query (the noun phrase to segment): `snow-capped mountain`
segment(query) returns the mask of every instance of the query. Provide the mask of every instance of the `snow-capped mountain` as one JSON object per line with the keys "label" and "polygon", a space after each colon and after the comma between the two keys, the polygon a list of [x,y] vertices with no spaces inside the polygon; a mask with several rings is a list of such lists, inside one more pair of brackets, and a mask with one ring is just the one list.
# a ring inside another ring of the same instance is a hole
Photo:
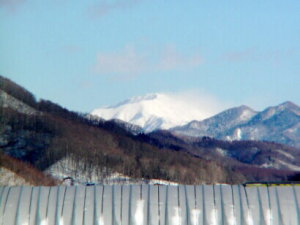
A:
{"label": "snow-capped mountain", "polygon": [[150,94],[143,96],[135,97],[118,104],[114,106],[96,109],[90,113],[106,120],[117,119],[121,120],[140,126],[146,132],[150,132],[157,129],[168,129],[177,126],[183,125],[193,120],[199,120],[207,118],[210,114],[198,106],[190,103],[181,98],[177,98],[175,95],[165,94],[155,93],[157,94]]}
{"label": "snow-capped mountain", "polygon": [[[168,129],[176,134],[196,137],[207,136],[219,139],[228,140],[261,140],[272,141],[297,147],[300,147],[300,107],[291,102],[286,102],[276,106],[266,108],[263,112],[258,112],[244,105],[226,110],[214,116],[209,117],[209,113],[203,110],[205,107],[187,101],[187,99],[176,98],[176,96],[167,94],[150,94],[143,96],[135,97],[118,104],[114,106],[96,109],[91,114],[107,120],[115,119],[139,126],[145,133],[160,129]],[[140,132],[139,128],[136,133]],[[130,126],[125,124],[124,126]]]}
{"label": "snow-capped mountain", "polygon": [[270,107],[261,112],[256,112],[247,107],[244,106],[227,110],[211,118],[201,121],[194,121],[184,126],[178,127],[171,129],[174,133],[192,136],[210,136],[216,138],[228,140],[264,140],[277,142],[293,146],[300,147],[300,107],[291,102],[286,102],[276,106]]}

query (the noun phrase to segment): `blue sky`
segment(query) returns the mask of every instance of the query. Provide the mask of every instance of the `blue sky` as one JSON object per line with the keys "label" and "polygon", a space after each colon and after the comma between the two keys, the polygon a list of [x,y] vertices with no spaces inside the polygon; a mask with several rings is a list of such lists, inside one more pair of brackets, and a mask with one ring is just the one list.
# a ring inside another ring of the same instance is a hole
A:
{"label": "blue sky", "polygon": [[287,100],[300,104],[300,0],[228,1],[222,0],[215,1],[183,0],[87,0],[0,0],[0,74],[14,80],[35,94],[37,98],[48,99],[75,111],[88,112],[100,106],[114,104],[127,98],[148,93],[161,92],[181,93],[196,92],[198,98],[216,99],[219,103],[227,106],[248,105],[258,110],[271,105],[275,105]]}

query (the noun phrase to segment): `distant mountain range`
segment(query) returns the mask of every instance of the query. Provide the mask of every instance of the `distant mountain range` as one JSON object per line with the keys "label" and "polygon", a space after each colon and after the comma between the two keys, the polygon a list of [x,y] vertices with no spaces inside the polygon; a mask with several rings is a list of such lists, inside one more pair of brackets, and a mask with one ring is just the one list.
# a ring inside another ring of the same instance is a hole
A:
{"label": "distant mountain range", "polygon": [[[286,102],[274,107],[269,107],[262,112],[258,112],[247,106],[242,106],[226,110],[212,117],[203,120],[203,114],[200,108],[192,107],[192,112],[185,108],[180,107],[180,104],[176,103],[176,99],[164,94],[153,94],[145,96],[136,97],[123,102],[115,106],[96,109],[91,114],[107,120],[116,119],[139,126],[141,130],[147,133],[162,129],[169,130],[177,135],[183,135],[197,137],[208,136],[214,138],[225,140],[254,140],[271,141],[289,145],[291,146],[300,147],[300,107],[291,102]],[[136,126],[135,130],[139,130]]]}
{"label": "distant mountain range", "polygon": [[[250,175],[246,175],[224,169],[231,166],[210,161],[200,157],[195,157],[191,153],[182,151],[179,152],[172,148],[160,148],[164,143],[156,140],[156,144],[152,144],[144,134],[140,134],[140,128],[119,120],[106,121],[89,115],[72,112],[48,100],[36,100],[33,94],[7,78],[0,76],[0,184],[4,185],[21,183],[17,181],[9,182],[3,177],[18,177],[22,184],[27,183],[34,185],[50,185],[56,183],[61,183],[63,178],[71,177],[78,183],[107,183],[113,180],[117,182],[149,182],[154,179],[165,180],[181,183],[238,183],[248,180],[258,179]],[[270,179],[276,174],[282,174],[280,170],[267,170]],[[286,179],[286,175],[293,176],[296,172],[289,170],[284,172],[285,176],[279,179]],[[55,179],[46,175],[51,174]]]}
{"label": "distant mountain range", "polygon": [[193,121],[183,126],[179,126],[171,129],[171,131],[177,134],[199,137],[202,136],[208,136],[225,140],[260,140],[271,141],[297,147],[300,147],[300,107],[291,102],[286,102],[277,106],[269,107],[261,112],[257,112],[246,106],[242,106],[230,109],[202,121]]}
{"label": "distant mountain range", "polygon": [[[183,135],[174,130],[160,130],[144,133],[142,128],[118,119],[105,120],[95,116],[72,112],[48,100],[36,100],[33,94],[10,80],[0,76],[0,184],[7,186],[8,182],[4,177],[17,177],[18,181],[13,181],[13,184],[52,185],[61,183],[63,178],[71,177],[78,183],[99,183],[123,180],[133,182],[148,182],[153,179],[166,180],[184,184],[219,183],[241,183],[247,181],[282,181],[298,179],[300,170],[300,149],[272,142],[252,141],[229,141],[206,137],[196,137]],[[283,129],[287,130],[299,118],[298,107],[291,103],[286,103],[277,107],[269,109],[264,113],[258,113],[244,106],[226,111],[217,116],[215,121],[206,122],[207,130],[222,135],[223,130],[230,130],[240,126],[241,132],[237,136],[243,136],[242,124],[274,124]],[[136,99],[130,103],[136,106],[142,101],[148,101],[142,113],[150,112],[151,108],[148,103],[154,101],[158,111],[165,106],[157,104],[162,100],[169,100],[161,96],[153,95],[143,99]],[[179,114],[175,111],[171,121],[164,117],[165,127],[176,122],[175,118],[184,115],[192,116],[192,112],[185,114],[181,110]],[[151,125],[151,119],[146,124]],[[181,123],[185,121],[177,119]]]}

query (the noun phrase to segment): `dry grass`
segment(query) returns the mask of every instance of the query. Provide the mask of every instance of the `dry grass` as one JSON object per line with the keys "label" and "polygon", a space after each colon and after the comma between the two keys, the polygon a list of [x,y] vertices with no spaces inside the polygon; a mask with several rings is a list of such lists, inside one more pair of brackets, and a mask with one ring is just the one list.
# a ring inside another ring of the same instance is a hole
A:
{"label": "dry grass", "polygon": [[16,159],[9,156],[1,152],[0,153],[0,166],[5,168],[8,169],[24,179],[25,181],[31,185],[38,186],[52,186],[56,185],[60,182],[59,181],[48,175],[47,175],[28,164]]}

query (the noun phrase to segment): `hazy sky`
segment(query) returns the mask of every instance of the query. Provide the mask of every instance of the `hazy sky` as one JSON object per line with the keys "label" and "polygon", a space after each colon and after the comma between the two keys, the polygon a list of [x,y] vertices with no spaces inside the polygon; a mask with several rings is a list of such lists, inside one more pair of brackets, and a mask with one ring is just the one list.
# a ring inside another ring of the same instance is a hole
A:
{"label": "hazy sky", "polygon": [[233,106],[245,104],[259,110],[270,105],[275,105],[287,100],[300,104],[300,0],[294,0],[234,0],[203,1],[199,0],[44,0],[0,0],[0,74],[14,80],[35,94],[37,98],[49,99],[70,109],[85,112],[104,105],[111,105],[130,97],[155,92],[187,93],[196,92],[198,98],[216,99],[221,104]]}

